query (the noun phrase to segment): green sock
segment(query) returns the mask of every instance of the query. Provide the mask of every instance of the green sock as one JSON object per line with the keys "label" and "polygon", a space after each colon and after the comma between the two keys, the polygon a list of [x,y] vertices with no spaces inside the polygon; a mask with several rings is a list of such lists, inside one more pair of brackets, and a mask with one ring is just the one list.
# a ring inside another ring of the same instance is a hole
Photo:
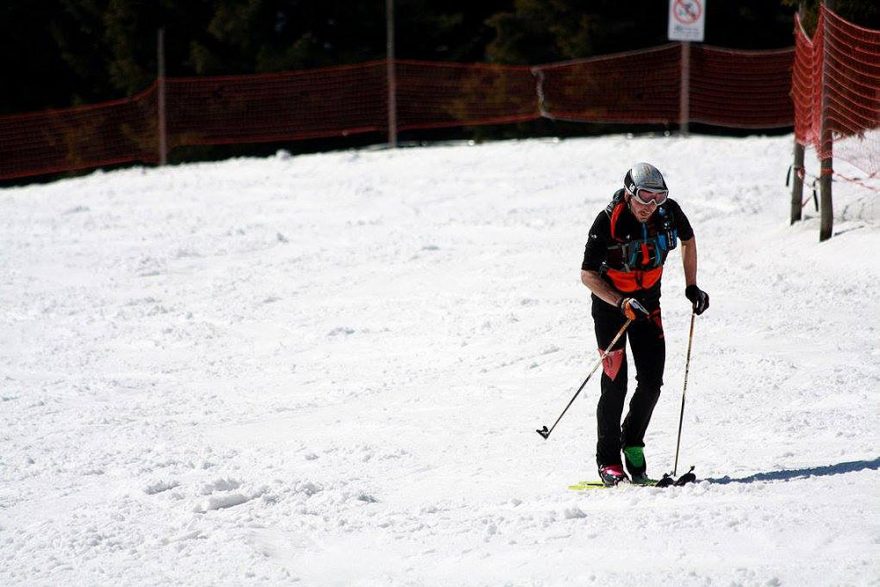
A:
{"label": "green sock", "polygon": [[634,446],[632,447],[626,447],[622,450],[628,460],[634,467],[641,468],[645,466],[645,460],[643,447]]}

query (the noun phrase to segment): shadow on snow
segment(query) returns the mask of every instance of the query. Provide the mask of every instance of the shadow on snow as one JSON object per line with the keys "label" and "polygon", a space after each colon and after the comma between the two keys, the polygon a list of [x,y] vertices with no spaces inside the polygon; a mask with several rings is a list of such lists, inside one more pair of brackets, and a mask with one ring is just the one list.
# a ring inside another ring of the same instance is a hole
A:
{"label": "shadow on snow", "polygon": [[812,468],[806,468],[759,473],[743,478],[732,478],[728,476],[720,478],[708,478],[703,480],[710,483],[719,484],[742,483],[747,484],[762,481],[786,481],[794,479],[835,475],[868,470],[880,470],[880,457],[870,461],[866,460],[847,462]]}

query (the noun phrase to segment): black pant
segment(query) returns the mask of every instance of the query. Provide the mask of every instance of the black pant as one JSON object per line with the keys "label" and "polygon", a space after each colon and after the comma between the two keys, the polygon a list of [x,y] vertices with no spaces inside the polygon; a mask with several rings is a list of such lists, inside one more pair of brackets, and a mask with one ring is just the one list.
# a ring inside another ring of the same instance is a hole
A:
{"label": "black pant", "polygon": [[[613,380],[609,375],[609,364],[604,365],[601,380],[601,393],[597,409],[598,430],[597,461],[599,466],[621,464],[621,452],[622,447],[639,446],[644,447],[644,436],[653,411],[660,394],[665,363],[665,346],[659,302],[647,307],[651,312],[650,318],[632,322],[613,350],[623,351],[623,355],[617,355],[620,367]],[[606,349],[626,320],[619,310],[594,296],[592,309],[598,346],[601,352]],[[627,362],[625,347],[628,338],[635,365],[637,386],[629,405],[629,411],[621,426],[621,418],[627,392]]]}

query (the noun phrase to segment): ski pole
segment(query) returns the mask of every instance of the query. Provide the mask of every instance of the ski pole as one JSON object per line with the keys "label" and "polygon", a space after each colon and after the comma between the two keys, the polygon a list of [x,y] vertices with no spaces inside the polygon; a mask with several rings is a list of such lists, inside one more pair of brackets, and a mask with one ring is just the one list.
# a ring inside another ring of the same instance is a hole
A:
{"label": "ski pole", "polygon": [[627,319],[614,338],[602,354],[574,395],[551,428],[548,430],[545,424],[541,429],[535,430],[545,439],[547,439],[574,401],[578,396],[594,373],[611,351],[611,350],[624,333],[632,321],[631,319]]}
{"label": "ski pole", "polygon": [[687,352],[686,365],[684,379],[682,398],[680,417],[676,447],[675,463],[674,466],[673,476],[675,476],[677,472],[677,468],[679,457],[679,452],[682,429],[687,384],[693,337],[695,317],[696,313],[692,312]]}

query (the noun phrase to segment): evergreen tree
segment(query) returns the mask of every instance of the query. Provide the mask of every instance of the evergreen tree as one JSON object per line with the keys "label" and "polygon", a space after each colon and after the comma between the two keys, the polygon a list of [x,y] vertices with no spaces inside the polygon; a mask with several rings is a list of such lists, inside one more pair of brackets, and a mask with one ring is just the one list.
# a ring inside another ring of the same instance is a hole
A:
{"label": "evergreen tree", "polygon": [[[9,113],[90,103],[133,94],[151,86],[157,74],[157,28],[165,28],[166,71],[169,76],[229,74],[234,75],[356,63],[385,57],[385,2],[378,0],[189,0],[185,3],[174,0],[8,0],[0,5],[0,59],[6,80],[0,92],[0,112]],[[546,63],[666,44],[668,2],[664,0],[464,0],[395,0],[396,57],[406,59],[529,64]],[[819,0],[738,0],[707,0],[706,43],[716,46],[755,49],[792,45],[792,13],[802,4],[808,29],[814,28]],[[833,9],[844,18],[867,28],[880,29],[880,4],[875,0],[836,0]]]}
{"label": "evergreen tree", "polygon": [[488,48],[489,59],[503,63],[532,64],[588,57],[596,55],[666,44],[666,3],[653,0],[516,0],[513,12],[495,14],[489,21],[496,31],[495,38]]}
{"label": "evergreen tree", "polygon": [[[516,0],[513,12],[495,14],[489,21],[497,33],[489,48],[489,56],[492,60],[505,63],[533,64],[586,57],[660,45],[668,42],[668,3],[654,0]],[[709,0],[707,6],[705,43],[722,47],[752,49],[792,46],[792,9],[779,3],[765,0],[741,0],[737,2]]]}
{"label": "evergreen tree", "polygon": [[[875,0],[833,0],[833,12],[839,15],[846,20],[863,27],[875,30],[880,30],[880,4]],[[782,0],[785,5],[802,10],[801,19],[808,34],[813,35],[818,19],[820,0]]]}
{"label": "evergreen tree", "polygon": [[[0,88],[0,113],[12,113],[54,107],[65,107],[77,102],[80,90],[77,72],[70,68],[63,53],[58,49],[55,25],[59,15],[63,10],[60,0],[32,0],[17,2],[13,1],[0,3],[0,68],[3,72],[4,80]],[[93,97],[87,93],[82,97],[87,100]]]}
{"label": "evergreen tree", "polygon": [[781,2],[769,2],[765,0],[740,0],[736,2],[729,2],[721,0],[707,0],[706,6],[705,43],[713,46],[742,49],[774,49],[794,46],[793,19],[794,9],[786,6]]}
{"label": "evergreen tree", "polygon": [[[329,0],[322,2],[295,0],[215,0],[213,14],[207,26],[208,37],[193,42],[189,56],[195,70],[201,74],[264,72],[345,64],[385,58],[386,52],[386,15],[384,2],[353,2],[342,0]],[[405,59],[480,61],[484,59],[486,44],[491,40],[492,30],[484,21],[493,13],[508,4],[508,0],[492,0],[476,4],[463,0],[446,1],[440,6],[427,0],[396,0],[395,5],[395,25],[396,56]]]}

